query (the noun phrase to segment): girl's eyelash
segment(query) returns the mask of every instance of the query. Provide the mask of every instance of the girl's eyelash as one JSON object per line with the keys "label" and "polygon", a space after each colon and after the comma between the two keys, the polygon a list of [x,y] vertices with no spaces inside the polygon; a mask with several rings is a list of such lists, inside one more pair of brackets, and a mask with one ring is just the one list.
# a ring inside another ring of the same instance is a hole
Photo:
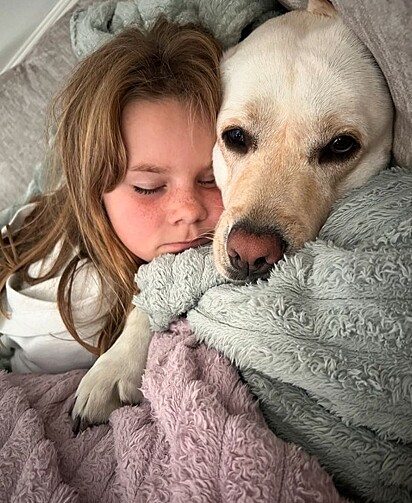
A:
{"label": "girl's eyelash", "polygon": [[199,181],[200,184],[206,185],[211,184],[215,184],[216,182],[214,177],[213,179],[207,180]]}
{"label": "girl's eyelash", "polygon": [[[164,188],[164,186],[157,187],[153,189],[146,189],[141,187],[135,186],[133,186],[134,191],[139,194],[145,195],[149,195],[154,194],[158,192]],[[199,180],[200,185],[213,185],[217,182],[215,182],[215,178],[213,178],[209,180]]]}
{"label": "girl's eyelash", "polygon": [[147,189],[136,186],[133,186],[134,191],[138,193],[138,194],[147,195],[153,194],[156,193],[162,189],[164,187],[159,187],[152,189]]}

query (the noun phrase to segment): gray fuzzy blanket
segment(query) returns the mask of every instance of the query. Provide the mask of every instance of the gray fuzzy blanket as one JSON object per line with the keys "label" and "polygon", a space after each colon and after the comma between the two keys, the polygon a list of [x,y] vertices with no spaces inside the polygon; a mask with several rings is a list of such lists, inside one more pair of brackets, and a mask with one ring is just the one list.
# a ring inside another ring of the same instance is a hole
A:
{"label": "gray fuzzy blanket", "polygon": [[78,10],[72,17],[70,27],[73,50],[79,60],[109,40],[126,26],[135,25],[146,28],[152,24],[160,14],[175,22],[200,24],[210,31],[221,43],[225,49],[232,46],[240,40],[242,33],[245,28],[252,30],[267,19],[286,12],[285,8],[275,0],[232,0],[228,1],[216,0],[203,1],[199,0],[128,0],[115,2],[110,0],[94,4],[88,8]]}
{"label": "gray fuzzy blanket", "polygon": [[209,249],[190,250],[178,255],[166,255],[141,268],[136,278],[142,292],[134,302],[150,315],[154,330],[166,329],[171,321],[185,313],[198,339],[221,352],[237,365],[250,388],[259,399],[262,410],[272,430],[288,441],[302,445],[308,452],[317,456],[323,466],[334,476],[337,486],[347,494],[383,503],[412,501],[412,172],[394,168],[378,174],[365,186],[352,192],[337,204],[316,241],[309,243],[302,251],[277,264],[268,280],[249,285],[230,284],[216,273]]}

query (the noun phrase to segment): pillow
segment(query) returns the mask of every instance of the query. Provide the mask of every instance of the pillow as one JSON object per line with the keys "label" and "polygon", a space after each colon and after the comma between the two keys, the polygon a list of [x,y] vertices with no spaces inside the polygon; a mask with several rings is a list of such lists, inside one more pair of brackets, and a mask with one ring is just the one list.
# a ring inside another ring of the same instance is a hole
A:
{"label": "pillow", "polygon": [[29,183],[33,178],[33,171],[38,163],[43,160],[47,145],[46,140],[46,119],[50,102],[53,96],[63,83],[77,60],[73,54],[70,37],[69,24],[72,13],[81,6],[91,4],[93,0],[80,0],[77,4],[53,25],[41,38],[23,62],[0,75],[0,210],[18,201],[25,193]]}

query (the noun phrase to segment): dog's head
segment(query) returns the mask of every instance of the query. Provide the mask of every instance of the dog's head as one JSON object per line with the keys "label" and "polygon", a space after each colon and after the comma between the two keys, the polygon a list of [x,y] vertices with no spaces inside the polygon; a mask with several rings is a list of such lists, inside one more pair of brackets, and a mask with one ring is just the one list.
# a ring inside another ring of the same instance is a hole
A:
{"label": "dog's head", "polygon": [[222,192],[225,209],[216,230],[214,242],[215,262],[220,272],[229,278],[252,280],[267,275],[269,269],[287,253],[295,252],[307,241],[315,238],[326,219],[334,202],[349,189],[359,186],[389,163],[392,140],[393,111],[391,98],[384,79],[372,56],[351,30],[345,26],[328,1],[312,0],[307,11],[295,11],[267,21],[233,49],[229,50],[222,62],[224,97],[218,120],[217,141],[214,151],[215,178]]}

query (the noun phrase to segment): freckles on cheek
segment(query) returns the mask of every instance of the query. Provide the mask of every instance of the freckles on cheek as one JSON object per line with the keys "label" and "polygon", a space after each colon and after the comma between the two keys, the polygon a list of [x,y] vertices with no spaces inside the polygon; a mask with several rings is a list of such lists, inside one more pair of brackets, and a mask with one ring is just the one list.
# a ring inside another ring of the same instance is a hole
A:
{"label": "freckles on cheek", "polygon": [[140,204],[138,208],[135,208],[134,219],[139,227],[146,228],[148,232],[151,230],[155,230],[156,225],[160,224],[162,212],[158,205],[151,204],[149,202],[146,204]]}

